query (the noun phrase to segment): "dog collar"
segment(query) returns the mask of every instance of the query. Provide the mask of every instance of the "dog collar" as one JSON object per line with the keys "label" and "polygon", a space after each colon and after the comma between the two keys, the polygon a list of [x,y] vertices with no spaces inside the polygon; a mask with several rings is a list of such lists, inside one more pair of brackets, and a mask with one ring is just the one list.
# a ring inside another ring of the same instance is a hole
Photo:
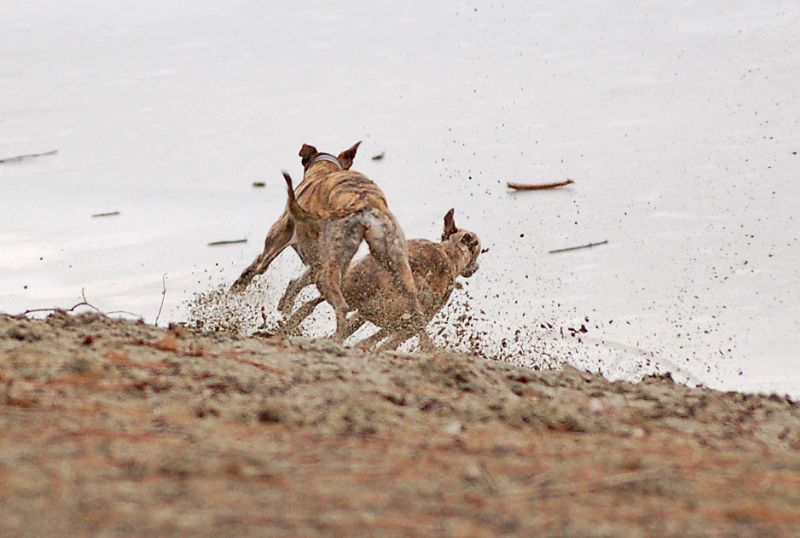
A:
{"label": "dog collar", "polygon": [[327,161],[336,164],[340,171],[345,170],[337,158],[331,155],[327,154],[320,154],[312,160],[309,164],[307,168],[310,168],[314,164],[321,161]]}

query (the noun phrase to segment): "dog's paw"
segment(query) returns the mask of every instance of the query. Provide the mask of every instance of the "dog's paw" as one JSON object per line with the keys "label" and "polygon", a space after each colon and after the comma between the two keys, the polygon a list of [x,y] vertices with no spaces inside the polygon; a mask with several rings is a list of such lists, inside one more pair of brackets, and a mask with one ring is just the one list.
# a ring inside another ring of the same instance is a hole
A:
{"label": "dog's paw", "polygon": [[229,290],[235,293],[243,293],[253,278],[249,273],[242,274],[231,286]]}
{"label": "dog's paw", "polygon": [[365,352],[373,351],[377,345],[374,343],[372,343],[366,340],[356,343],[352,348]]}

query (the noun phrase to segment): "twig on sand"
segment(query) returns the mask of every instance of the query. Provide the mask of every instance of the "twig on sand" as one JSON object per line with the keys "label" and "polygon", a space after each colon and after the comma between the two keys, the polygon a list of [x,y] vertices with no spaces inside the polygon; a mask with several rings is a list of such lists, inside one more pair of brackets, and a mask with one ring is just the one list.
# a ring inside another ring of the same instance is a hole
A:
{"label": "twig on sand", "polygon": [[675,469],[649,469],[627,472],[608,476],[595,480],[591,480],[568,483],[542,492],[537,496],[542,497],[552,497],[577,494],[582,493],[588,493],[598,490],[617,487],[647,481],[659,480],[668,475],[668,473]]}
{"label": "twig on sand", "polygon": [[228,240],[216,241],[208,243],[208,246],[219,246],[224,245],[237,244],[246,243],[248,239],[240,239],[236,240]]}
{"label": "twig on sand", "polygon": [[123,314],[131,316],[140,320],[144,320],[144,316],[129,311],[121,310],[116,310],[114,311],[104,312],[104,314],[109,316],[112,315]]}
{"label": "twig on sand", "polygon": [[559,480],[558,473],[549,472],[544,473],[527,486],[500,492],[501,496],[518,497],[527,497],[531,496],[542,499],[547,498],[589,493],[594,491],[649,481],[657,481],[675,472],[676,468],[669,467],[665,468],[644,469],[620,473],[606,476],[596,479],[570,482]]}
{"label": "twig on sand", "polygon": [[104,217],[117,216],[121,214],[119,211],[114,211],[110,212],[100,213],[90,215],[93,218]]}
{"label": "twig on sand", "polygon": [[165,299],[166,291],[166,286],[165,282],[166,274],[165,272],[162,276],[162,296],[159,308],[157,314],[155,318],[154,325],[158,326],[158,321],[160,317],[164,303]]}
{"label": "twig on sand", "polygon": [[592,243],[588,243],[583,245],[576,246],[559,249],[551,250],[547,253],[552,254],[559,253],[577,250],[582,249],[591,248],[597,246],[608,244],[608,240],[604,240],[604,241]]}
{"label": "twig on sand", "polygon": [[59,308],[58,307],[44,308],[29,309],[19,314],[19,317],[27,316],[28,314],[42,312],[72,312],[81,307],[86,307],[96,312],[107,316],[117,314],[126,314],[140,319],[144,319],[144,317],[138,314],[127,311],[120,310],[105,312],[88,302],[88,301],[85,295],[85,288],[81,288],[81,296],[82,300],[78,303],[67,309]]}
{"label": "twig on sand", "polygon": [[4,164],[14,162],[18,162],[26,159],[30,159],[47,156],[58,154],[58,150],[52,150],[50,151],[41,153],[27,154],[19,155],[2,159],[0,159],[0,164]]}
{"label": "twig on sand", "polygon": [[527,184],[511,182],[507,182],[508,188],[525,191],[532,190],[542,190],[553,189],[569,185],[575,182],[571,179],[567,179],[560,182],[533,184]]}
{"label": "twig on sand", "polygon": [[74,305],[70,308],[65,310],[61,308],[44,308],[30,309],[23,312],[18,316],[25,316],[31,313],[42,312],[54,312],[58,311],[71,312],[75,310],[80,307],[84,306],[94,310],[99,313],[103,313],[101,310],[88,302],[85,295],[85,290],[82,287],[81,294],[82,301]]}

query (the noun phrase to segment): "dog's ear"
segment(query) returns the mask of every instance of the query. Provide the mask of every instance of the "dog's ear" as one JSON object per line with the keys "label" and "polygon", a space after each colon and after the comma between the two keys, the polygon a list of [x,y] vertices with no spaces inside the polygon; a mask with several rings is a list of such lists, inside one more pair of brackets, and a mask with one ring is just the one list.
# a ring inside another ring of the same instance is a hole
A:
{"label": "dog's ear", "polygon": [[313,146],[307,144],[303,144],[298,154],[301,158],[301,161],[304,167],[306,167],[309,161],[320,152]]}
{"label": "dog's ear", "polygon": [[479,241],[475,235],[469,232],[466,232],[461,239],[461,243],[465,244],[468,248],[473,249],[479,245]]}
{"label": "dog's ear", "polygon": [[359,141],[350,148],[342,152],[338,155],[338,159],[344,170],[348,170],[352,165],[358,148],[362,141]]}
{"label": "dog's ear", "polygon": [[454,208],[451,208],[446,214],[444,218],[444,227],[442,235],[442,241],[447,240],[453,233],[457,232],[457,228],[455,224],[454,217]]}

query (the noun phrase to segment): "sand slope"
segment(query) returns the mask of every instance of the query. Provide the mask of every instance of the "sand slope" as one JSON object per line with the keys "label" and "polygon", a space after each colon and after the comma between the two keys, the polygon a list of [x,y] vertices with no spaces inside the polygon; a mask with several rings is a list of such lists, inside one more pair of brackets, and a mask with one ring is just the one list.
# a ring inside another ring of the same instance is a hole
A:
{"label": "sand slope", "polygon": [[559,372],[537,372],[462,355],[368,354],[320,341],[196,334],[180,327],[171,331],[93,314],[74,316],[58,313],[43,321],[0,316],[0,535],[131,535],[189,533],[196,535],[355,535],[367,532],[378,535],[609,535],[686,534],[787,535],[800,533],[800,407],[789,399],[686,388],[666,378],[647,378],[642,384],[616,383],[569,368]]}

